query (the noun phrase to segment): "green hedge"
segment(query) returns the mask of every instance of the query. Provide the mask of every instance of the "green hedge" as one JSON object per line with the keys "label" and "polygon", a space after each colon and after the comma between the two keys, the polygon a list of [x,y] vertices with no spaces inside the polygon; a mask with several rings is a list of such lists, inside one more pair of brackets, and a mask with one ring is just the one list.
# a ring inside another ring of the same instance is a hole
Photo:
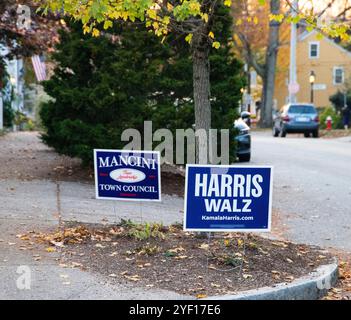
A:
{"label": "green hedge", "polygon": [[[92,162],[92,148],[118,149],[127,144],[119,139],[124,130],[130,128],[138,129],[142,134],[144,121],[153,120],[153,129],[166,128],[172,131],[191,128],[194,123],[194,117],[192,71],[192,62],[189,47],[180,36],[169,38],[162,44],[159,39],[140,25],[116,24],[113,31],[115,40],[111,41],[109,36],[95,38],[82,32],[82,26],[77,23],[70,23],[71,31],[60,31],[60,41],[53,56],[56,66],[53,77],[44,83],[45,92],[54,99],[42,104],[40,113],[45,130],[43,141],[60,153],[81,158],[86,165]],[[240,91],[245,81],[242,75],[242,64],[233,55],[231,48],[228,44],[217,50],[213,49],[210,56],[211,64],[212,125],[214,129],[232,129],[232,142],[230,154],[234,157],[235,149],[233,122],[238,116],[237,106],[240,99]],[[222,39],[222,44],[229,43],[231,20],[228,9],[223,9],[222,20],[215,28]]]}
{"label": "green hedge", "polygon": [[340,114],[332,107],[327,107],[323,109],[323,110],[320,114],[320,121],[321,127],[322,129],[326,129],[326,120],[328,116],[331,116],[332,118],[332,128],[335,129],[341,129],[342,127],[342,118]]}

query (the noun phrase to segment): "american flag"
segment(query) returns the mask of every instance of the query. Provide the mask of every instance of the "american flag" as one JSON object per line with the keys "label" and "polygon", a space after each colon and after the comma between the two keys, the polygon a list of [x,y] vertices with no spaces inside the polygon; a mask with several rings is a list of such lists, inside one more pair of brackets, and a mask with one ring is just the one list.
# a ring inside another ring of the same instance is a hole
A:
{"label": "american flag", "polygon": [[47,76],[46,73],[46,67],[44,59],[44,56],[40,55],[36,55],[31,58],[34,69],[38,83],[39,82],[46,80]]}

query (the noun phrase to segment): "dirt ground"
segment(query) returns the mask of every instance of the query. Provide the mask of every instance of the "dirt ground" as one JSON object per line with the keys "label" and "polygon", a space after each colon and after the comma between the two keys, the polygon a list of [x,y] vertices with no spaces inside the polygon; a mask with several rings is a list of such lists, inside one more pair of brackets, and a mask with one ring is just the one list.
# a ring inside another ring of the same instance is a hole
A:
{"label": "dirt ground", "polygon": [[0,142],[1,161],[0,172],[0,179],[17,179],[21,180],[46,179],[56,179],[59,177],[66,181],[88,181],[93,179],[93,173],[81,168],[80,164],[80,160],[59,155],[40,141],[40,132],[18,132],[7,134],[1,137]]}
{"label": "dirt ground", "polygon": [[[0,142],[1,161],[0,172],[0,179],[8,180],[15,179],[27,181],[36,179],[40,180],[42,179],[66,181],[79,182],[94,183],[94,173],[92,168],[83,168],[79,159],[72,158],[58,154],[41,142],[39,132],[18,132],[15,134],[11,133],[1,137]],[[185,178],[181,175],[177,169],[171,166],[164,166],[162,169],[162,192],[171,195],[177,195],[183,198],[184,192],[184,184]]]}
{"label": "dirt ground", "polygon": [[351,130],[330,130],[332,131],[324,130],[320,130],[320,137],[324,139],[330,139],[346,137],[351,136]]}
{"label": "dirt ground", "polygon": [[72,265],[104,276],[111,281],[121,281],[126,280],[139,286],[170,290],[183,294],[192,295],[199,298],[214,295],[232,294],[238,291],[268,286],[284,282],[288,283],[314,270],[320,265],[331,262],[331,255],[315,247],[293,244],[289,242],[268,240],[255,235],[231,234],[217,236],[209,239],[192,233],[184,233],[180,226],[165,227],[158,225],[140,226],[124,220],[120,226],[112,226],[69,224],[63,232],[48,234],[32,234],[22,236],[25,241],[29,238],[50,247],[46,250],[50,252],[59,251],[61,255],[60,264],[68,266]]}

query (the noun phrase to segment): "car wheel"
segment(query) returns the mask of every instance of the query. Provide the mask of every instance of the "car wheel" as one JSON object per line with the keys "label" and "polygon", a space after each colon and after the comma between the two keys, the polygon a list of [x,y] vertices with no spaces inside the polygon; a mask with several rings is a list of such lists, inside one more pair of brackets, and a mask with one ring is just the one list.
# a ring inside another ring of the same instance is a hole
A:
{"label": "car wheel", "polygon": [[304,135],[305,138],[309,138],[310,137],[310,133],[309,132],[305,132]]}
{"label": "car wheel", "polygon": [[314,138],[318,138],[319,136],[319,130],[315,130],[315,132],[314,130],[312,134]]}
{"label": "car wheel", "polygon": [[239,162],[250,162],[251,158],[251,153],[243,155],[238,155]]}
{"label": "car wheel", "polygon": [[276,127],[273,127],[273,137],[278,137],[279,136],[279,132]]}

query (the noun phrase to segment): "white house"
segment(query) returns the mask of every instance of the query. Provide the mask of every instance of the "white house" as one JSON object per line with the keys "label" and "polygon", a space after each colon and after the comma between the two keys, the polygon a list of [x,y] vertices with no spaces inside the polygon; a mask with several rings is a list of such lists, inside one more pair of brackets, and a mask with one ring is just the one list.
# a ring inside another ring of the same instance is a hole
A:
{"label": "white house", "polygon": [[[24,64],[22,59],[15,59],[11,60],[5,59],[6,69],[10,80],[8,84],[0,93],[0,129],[4,128],[3,127],[3,101],[7,100],[11,102],[12,108],[17,111],[22,111],[24,107]],[[0,56],[4,57],[9,53],[9,49],[0,44]]]}

